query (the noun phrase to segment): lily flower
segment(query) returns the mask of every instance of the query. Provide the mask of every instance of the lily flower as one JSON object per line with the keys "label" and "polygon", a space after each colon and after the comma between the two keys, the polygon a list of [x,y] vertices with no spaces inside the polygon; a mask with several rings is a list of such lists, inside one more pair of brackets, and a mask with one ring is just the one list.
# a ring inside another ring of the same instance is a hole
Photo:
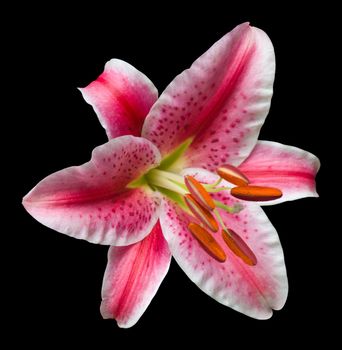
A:
{"label": "lily flower", "polygon": [[256,319],[267,319],[284,305],[289,290],[282,248],[276,231],[259,204],[274,204],[305,197],[316,197],[315,176],[319,167],[319,160],[313,155],[301,149],[269,141],[258,141],[258,134],[270,108],[275,70],[275,58],[272,43],[263,31],[244,23],[225,35],[187,69],[175,78],[158,99],[157,90],[148,78],[129,64],[117,59],[108,62],[102,74],[86,88],[80,89],[85,99],[94,109],[109,138],[107,143],[94,149],[91,160],[83,165],[66,168],[45,178],[24,197],[23,205],[34,218],[48,227],[73,237],[95,243],[109,245],[108,262],[103,281],[101,312],[104,318],[114,318],[120,327],[130,327],[136,323],[152,300],[168,270],[172,256],[192,281],[203,291],[222,304]]}

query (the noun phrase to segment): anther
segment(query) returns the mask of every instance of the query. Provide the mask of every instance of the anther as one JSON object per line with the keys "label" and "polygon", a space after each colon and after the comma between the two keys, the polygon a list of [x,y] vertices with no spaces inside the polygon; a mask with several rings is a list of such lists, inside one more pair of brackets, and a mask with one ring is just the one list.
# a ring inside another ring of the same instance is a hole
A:
{"label": "anther", "polygon": [[229,182],[238,186],[245,186],[249,184],[249,181],[247,177],[237,168],[231,165],[227,164],[220,167],[216,170],[219,176]]}
{"label": "anther", "polygon": [[201,183],[197,181],[194,177],[190,176],[185,176],[185,184],[191,194],[196,200],[199,203],[205,208],[209,210],[211,210],[215,209],[215,204],[209,193],[207,192]]}
{"label": "anther", "polygon": [[257,264],[257,259],[255,255],[252,251],[239,235],[232,230],[228,229],[229,232],[225,231],[227,230],[222,230],[222,237],[225,242],[231,251],[248,265],[253,266]]}
{"label": "anther", "polygon": [[223,263],[226,259],[226,255],[224,251],[211,234],[199,225],[195,223],[189,223],[188,228],[191,233],[194,237],[200,244],[205,251],[212,257],[218,261]]}
{"label": "anther", "polygon": [[231,189],[231,195],[239,199],[250,201],[267,201],[274,200],[280,198],[282,195],[282,191],[276,188],[267,187],[253,186],[243,186],[241,187],[235,187]]}
{"label": "anther", "polygon": [[207,228],[214,232],[217,232],[219,228],[218,224],[215,219],[211,212],[200,205],[194,198],[191,194],[185,194],[184,198],[187,205],[196,218],[202,222]]}

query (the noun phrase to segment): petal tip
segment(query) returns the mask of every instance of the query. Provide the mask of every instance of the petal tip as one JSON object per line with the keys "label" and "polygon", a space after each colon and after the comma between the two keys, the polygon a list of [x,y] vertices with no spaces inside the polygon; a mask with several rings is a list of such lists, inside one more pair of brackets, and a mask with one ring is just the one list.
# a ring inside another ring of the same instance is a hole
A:
{"label": "petal tip", "polygon": [[78,87],[76,88],[81,94],[86,103],[92,105],[92,101],[90,97],[87,93],[89,87],[92,83],[88,84],[87,86],[83,87]]}
{"label": "petal tip", "polygon": [[35,201],[32,200],[32,193],[33,189],[25,195],[22,199],[22,202],[21,203],[26,210],[27,211],[29,212],[29,208],[31,204]]}
{"label": "petal tip", "polygon": [[241,27],[239,28],[247,28],[251,27],[250,22],[248,21],[246,21],[242,23],[235,28]]}
{"label": "petal tip", "polygon": [[100,312],[103,319],[110,319],[114,318],[112,314],[109,311],[107,303],[106,304],[105,300],[102,300],[100,307]]}
{"label": "petal tip", "polygon": [[271,304],[272,309],[278,311],[282,309],[285,305],[287,300],[288,294],[288,285],[287,278],[284,286],[281,291],[281,295],[279,296],[277,300],[276,299],[272,305]]}
{"label": "petal tip", "polygon": [[256,318],[257,320],[261,320],[261,321],[270,319],[273,315],[273,310],[271,309],[269,309],[267,313],[265,311],[265,313],[260,315],[257,317]]}
{"label": "petal tip", "polygon": [[118,327],[121,328],[129,328],[135,325],[139,319],[131,318],[132,319],[128,318],[127,320],[123,320],[119,318],[115,318],[117,317],[111,312],[107,301],[106,303],[106,299],[103,299],[100,306],[100,312],[103,319],[114,319],[116,322]]}
{"label": "petal tip", "polygon": [[315,198],[319,198],[320,196],[317,191],[316,189],[315,189],[312,194],[312,197]]}
{"label": "petal tip", "polygon": [[321,166],[321,164],[320,159],[316,156],[312,154],[312,155],[314,158],[314,165],[316,173],[317,174]]}

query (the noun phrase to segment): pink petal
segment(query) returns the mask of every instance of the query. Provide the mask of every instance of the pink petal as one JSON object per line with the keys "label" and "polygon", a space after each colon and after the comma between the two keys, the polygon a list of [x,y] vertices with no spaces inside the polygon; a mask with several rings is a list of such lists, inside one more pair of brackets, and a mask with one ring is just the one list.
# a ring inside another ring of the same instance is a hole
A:
{"label": "pink petal", "polygon": [[187,160],[187,166],[195,166],[213,170],[220,164],[227,163],[238,165],[248,156],[256,143],[259,131],[269,110],[272,93],[275,68],[275,61],[272,43],[265,33],[259,29],[244,23],[233,30],[216,43],[189,68],[175,78],[162,94],[151,110],[144,123],[142,135],[157,145],[163,156],[167,154],[189,137],[195,137],[194,141],[186,154]]}
{"label": "pink petal", "polygon": [[283,192],[283,196],[277,200],[266,202],[260,202],[260,204],[265,205],[280,203],[286,201],[293,200],[305,197],[317,197],[315,178],[320,166],[319,159],[312,154],[296,147],[289,146],[274,142],[266,141],[259,141],[249,157],[241,164],[239,168],[249,179],[251,184],[278,188]]}
{"label": "pink petal", "polygon": [[[259,319],[265,319],[271,317],[273,309],[281,309],[285,303],[288,289],[286,272],[281,245],[276,231],[260,207],[254,204],[249,204],[238,214],[229,214],[221,210],[220,212],[226,225],[242,237],[257,257],[257,264],[253,266],[246,265],[242,260],[232,253],[224,242],[220,233],[212,234],[228,256],[226,261],[221,263],[209,256],[193,237],[187,228],[190,221],[195,220],[170,202],[165,202],[160,220],[163,232],[172,254],[180,266],[188,276],[199,288],[219,302],[251,317]],[[201,171],[196,171],[196,179],[204,181],[209,179],[211,183],[217,178],[215,175]],[[220,194],[215,198],[231,206],[239,200]],[[188,170],[192,175],[194,170]]]}
{"label": "pink petal", "polygon": [[161,232],[160,225],[158,221],[151,233],[143,240],[135,244],[125,247],[110,247],[108,255],[108,264],[106,269],[103,283],[102,296],[101,312],[104,318],[115,318],[119,326],[125,328],[131,327],[136,323],[147,308],[168,271],[171,260],[171,255],[166,242]]}
{"label": "pink petal", "polygon": [[84,88],[80,90],[86,102],[93,106],[101,124],[106,130],[109,139],[123,135],[129,135],[140,136],[143,123],[145,118],[151,107],[158,98],[158,94],[157,90],[151,81],[142,73],[126,62],[117,59],[113,59],[106,63],[104,71],[97,79]]}
{"label": "pink petal", "polygon": [[160,155],[156,147],[147,140],[131,136],[122,136],[94,149],[91,160],[83,165],[71,167],[57,172],[45,178],[24,197],[23,204],[27,211],[37,220],[43,224],[59,232],[95,243],[115,245],[125,245],[137,242],[145,237],[151,230],[158,218],[160,200],[158,194],[146,188],[141,188],[130,190],[125,188],[127,184],[158,164],[160,160]]}

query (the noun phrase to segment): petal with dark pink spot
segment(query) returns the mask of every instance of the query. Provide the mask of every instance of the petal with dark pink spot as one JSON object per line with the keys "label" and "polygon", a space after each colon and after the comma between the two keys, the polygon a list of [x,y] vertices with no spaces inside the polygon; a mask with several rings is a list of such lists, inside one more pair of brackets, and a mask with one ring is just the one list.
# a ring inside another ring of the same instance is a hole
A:
{"label": "petal with dark pink spot", "polygon": [[151,230],[159,217],[160,195],[145,187],[134,189],[129,189],[125,186],[159,163],[160,155],[155,146],[147,140],[131,136],[122,136],[94,149],[91,160],[83,165],[71,167],[57,172],[45,178],[24,197],[23,204],[27,211],[37,220],[43,224],[59,232],[95,243],[114,245],[126,245],[142,240]]}
{"label": "petal with dark pink spot", "polygon": [[194,137],[193,142],[185,154],[186,165],[214,170],[220,165],[227,163],[238,166],[250,153],[257,141],[259,131],[269,110],[273,89],[273,84],[275,68],[275,60],[273,46],[267,35],[258,28],[250,27],[248,23],[241,24],[217,42],[210,49],[194,62],[192,66],[176,77],[161,95],[148,114],[143,127],[142,135],[157,145],[163,156],[168,154],[188,138]]}

